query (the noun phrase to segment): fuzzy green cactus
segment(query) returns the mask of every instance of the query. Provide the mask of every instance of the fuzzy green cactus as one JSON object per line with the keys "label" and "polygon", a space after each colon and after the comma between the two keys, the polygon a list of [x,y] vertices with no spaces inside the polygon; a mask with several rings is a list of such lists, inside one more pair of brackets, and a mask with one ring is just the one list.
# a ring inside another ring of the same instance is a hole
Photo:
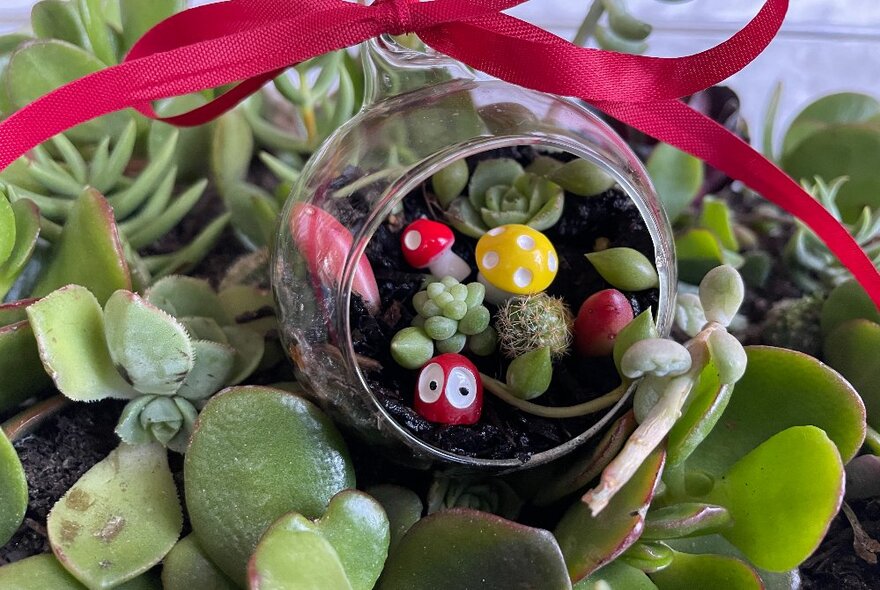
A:
{"label": "fuzzy green cactus", "polygon": [[527,225],[539,230],[545,230],[552,226],[560,219],[564,205],[564,192],[561,186],[537,174],[525,172],[517,161],[507,158],[480,161],[470,179],[467,197],[459,197],[450,204],[447,214],[448,221],[464,234],[478,238],[490,229],[501,225],[514,223]]}
{"label": "fuzzy green cactus", "polygon": [[547,347],[553,358],[558,358],[566,354],[572,342],[573,316],[562,299],[542,293],[530,296],[511,298],[498,310],[496,328],[502,352],[510,358],[516,358],[536,349]]}
{"label": "fuzzy green cactus", "polygon": [[413,297],[413,304],[418,315],[413,319],[413,326],[400,331],[393,338],[391,344],[391,355],[401,366],[414,369],[420,367],[433,356],[435,347],[441,353],[459,353],[468,344],[473,353],[485,356],[495,350],[494,330],[490,325],[491,314],[483,304],[486,287],[476,282],[465,285],[451,277],[445,277],[440,280],[429,283]]}

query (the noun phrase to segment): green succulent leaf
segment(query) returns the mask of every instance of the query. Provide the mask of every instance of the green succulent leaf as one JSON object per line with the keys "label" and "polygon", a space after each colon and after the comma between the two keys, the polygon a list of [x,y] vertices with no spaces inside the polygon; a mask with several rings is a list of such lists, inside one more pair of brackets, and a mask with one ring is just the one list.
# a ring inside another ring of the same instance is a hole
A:
{"label": "green succulent leaf", "polygon": [[673,552],[668,546],[660,542],[652,542],[641,539],[620,556],[620,560],[647,573],[652,573],[663,569],[669,566],[673,558]]}
{"label": "green succulent leaf", "polygon": [[740,379],[746,370],[747,362],[746,354],[742,345],[735,337],[725,330],[714,330],[708,338],[707,345],[720,381],[724,384],[733,384]]}
{"label": "green succulent leaf", "polygon": [[758,573],[745,562],[732,557],[717,555],[695,555],[675,551],[669,567],[651,574],[650,578],[659,590],[684,590],[690,588],[703,588],[715,586],[723,581],[724,590],[764,590],[764,584]]}
{"label": "green succulent leaf", "polygon": [[210,164],[213,175],[221,192],[225,193],[228,188],[246,180],[254,150],[254,138],[250,126],[241,110],[234,110],[227,113],[218,119],[215,125],[211,146],[211,157]]}
{"label": "green succulent leaf", "polygon": [[[0,375],[4,375],[0,382],[0,412],[4,412],[49,388],[53,382],[43,368],[37,344],[30,323],[25,319],[3,325],[5,320],[26,315],[25,308],[33,302],[25,299],[25,301],[0,306]],[[21,316],[11,311],[17,309]]]}
{"label": "green succulent leaf", "polygon": [[589,575],[612,561],[637,541],[643,531],[645,515],[653,497],[664,462],[665,453],[661,448],[651,454],[632,477],[597,516],[592,516],[590,509],[583,501],[576,501],[563,517],[554,532],[562,550],[572,580],[577,581]]}
{"label": "green succulent leaf", "polygon": [[16,239],[16,231],[15,214],[5,194],[0,191],[0,265],[6,262],[12,252]]}
{"label": "green succulent leaf", "polygon": [[404,537],[393,554],[389,558],[377,588],[381,590],[434,590],[438,588],[476,588],[480,587],[505,588],[519,587],[552,590],[564,590],[572,588],[557,542],[548,531],[525,526],[486,513],[465,509],[452,509],[438,512],[417,522]]}
{"label": "green succulent leaf", "polygon": [[[13,216],[12,227],[4,230],[0,221],[0,233],[6,231],[8,236],[13,236],[12,246],[6,257],[0,256],[0,301],[4,298],[9,292],[29,261],[35,249],[40,231],[39,208],[26,198],[10,204],[9,209]],[[5,200],[0,195],[0,209]]]}
{"label": "green succulent leaf", "polygon": [[119,0],[119,4],[124,46],[127,50],[150,29],[155,25],[186,7],[186,0],[154,0],[150,2],[144,2],[140,0]]}
{"label": "green succulent leaf", "polygon": [[110,588],[135,577],[151,568],[165,556],[177,540],[183,525],[183,517],[164,448],[156,444],[127,445],[123,443],[106,458],[87,471],[53,508],[48,517],[47,528],[54,553],[71,573],[90,588]]}
{"label": "green succulent leaf", "polygon": [[116,289],[131,289],[131,277],[113,215],[113,211],[104,197],[95,191],[87,189],[78,198],[71,209],[60,238],[53,251],[51,261],[32,292],[34,297],[41,297],[65,285],[77,284],[88,288],[102,305]]}
{"label": "green succulent leaf", "polygon": [[26,478],[22,465],[14,448],[1,429],[0,431],[0,504],[3,508],[0,512],[0,546],[4,546],[18,529],[24,518],[28,503],[28,490]]}
{"label": "green succulent leaf", "polygon": [[659,283],[658,274],[650,260],[640,252],[631,248],[623,247],[617,247],[586,254],[587,259],[591,262],[605,281],[615,288],[627,291],[639,291],[657,287]]}
{"label": "green succulent leaf", "polygon": [[771,571],[782,572],[798,566],[818,547],[843,499],[844,478],[843,463],[834,442],[816,426],[795,426],[775,434],[741,459],[727,472],[710,495],[709,500],[727,507],[734,523],[721,534],[743,551],[754,564]]}
{"label": "green succulent leaf", "polygon": [[476,167],[469,181],[469,193],[468,197],[475,210],[483,208],[486,202],[486,194],[490,188],[497,186],[512,186],[515,180],[524,173],[522,166],[514,160],[509,158],[495,158],[481,161]]}
{"label": "green succulent leaf", "polygon": [[686,333],[689,337],[694,337],[703,330],[707,322],[701,302],[698,295],[694,293],[679,293],[676,298],[675,323],[677,327]]}
{"label": "green succulent leaf", "polygon": [[226,311],[220,298],[207,281],[191,277],[179,275],[171,275],[157,281],[146,291],[145,298],[152,304],[177,317],[195,317],[200,316],[212,318],[221,325],[228,325],[232,323],[232,318]]}
{"label": "green succulent leaf", "polygon": [[104,311],[104,331],[111,358],[124,377],[137,391],[170,396],[179,389],[194,365],[195,355],[193,344],[183,326],[172,317],[133,293],[120,290],[113,294],[106,303]]}
{"label": "green succulent leaf", "polygon": [[865,319],[855,319],[841,324],[826,337],[824,344],[824,357],[827,363],[843,375],[857,391],[865,405],[868,423],[876,430],[880,425],[880,365],[877,361],[877,352],[880,348],[880,325]]}
{"label": "green succulent leaf", "polygon": [[674,221],[686,210],[698,195],[704,180],[704,166],[700,160],[667,144],[659,143],[651,154],[646,165],[659,197],[669,219]]}
{"label": "green succulent leaf", "polygon": [[104,334],[104,323],[103,314],[97,300],[86,288],[76,285],[70,285],[52,293],[27,308],[27,315],[34,332],[43,364],[58,389],[66,396],[77,401],[92,401],[108,398],[130,399],[138,395],[131,385],[122,378],[113,363]]}
{"label": "green succulent leaf", "polygon": [[744,456],[772,436],[792,426],[811,425],[823,429],[838,448],[845,463],[855,455],[862,443],[865,431],[865,417],[864,406],[852,386],[836,372],[812,357],[791,350],[760,346],[746,347],[748,363],[745,375],[735,386],[726,409],[717,425],[694,451],[687,463],[688,468],[697,468],[719,477]]}
{"label": "green succulent leaf", "polygon": [[434,353],[434,343],[430,336],[426,334],[424,328],[412,326],[403,329],[392,338],[391,345],[391,354],[395,361],[403,367],[409,369],[419,369],[432,358]]}
{"label": "green succulent leaf", "polygon": [[0,587],[18,590],[83,590],[85,587],[65,569],[53,554],[40,554],[11,563],[0,568]]}
{"label": "green succulent leaf", "polygon": [[204,399],[215,393],[225,385],[234,368],[236,352],[231,346],[206,340],[197,340],[192,343],[195,361],[193,367],[188,373],[177,391],[176,395],[189,400],[196,401]]}
{"label": "green succulent leaf", "polygon": [[75,3],[63,0],[42,0],[34,5],[31,11],[31,26],[35,35],[41,39],[54,39],[68,42],[83,48],[88,48],[88,39],[82,21],[77,12]]}
{"label": "green succulent leaf", "polygon": [[162,573],[162,586],[164,590],[193,590],[197,589],[226,590],[234,590],[238,588],[207,556],[200,546],[195,535],[191,534],[179,540],[163,560]]}
{"label": "green succulent leaf", "polygon": [[467,187],[469,179],[469,172],[467,161],[463,159],[459,159],[445,167],[435,174],[432,178],[432,187],[441,205],[445,210],[462,192]]}
{"label": "green succulent leaf", "polygon": [[424,510],[424,506],[419,496],[409,489],[399,486],[388,484],[383,484],[367,489],[367,493],[377,501],[385,511],[389,524],[390,541],[388,552],[391,553],[406,533],[421,517]]}
{"label": "green succulent leaf", "polygon": [[597,165],[584,159],[575,159],[556,168],[546,176],[551,181],[560,186],[565,190],[578,196],[588,197],[598,195],[610,189],[615,183],[614,179]]}
{"label": "green succulent leaf", "polygon": [[720,530],[729,525],[731,520],[729,512],[723,507],[711,504],[692,502],[687,502],[659,508],[648,513],[642,540],[661,540],[711,534]]}
{"label": "green succulent leaf", "polygon": [[723,326],[728,326],[738,311],[744,299],[745,288],[742,278],[734,268],[728,265],[723,265],[710,270],[699,284],[699,296],[707,320],[711,322],[717,322]]}
{"label": "green succulent leaf", "polygon": [[513,360],[509,366],[506,375],[506,379],[509,390],[520,399],[529,400],[539,397],[547,391],[552,380],[553,371],[551,360],[550,348],[545,346],[525,353]]}
{"label": "green succulent leaf", "polygon": [[872,96],[857,93],[845,92],[825,96],[813,102],[797,115],[786,133],[783,146],[783,153],[787,154],[791,152],[805,139],[815,134],[832,127],[843,124],[870,123],[880,115],[880,102]]}
{"label": "green succulent leaf", "polygon": [[611,589],[632,590],[657,590],[657,587],[644,572],[623,562],[623,560],[616,560],[603,567],[574,585],[573,590],[599,590],[606,587],[601,584],[607,584]]}
{"label": "green succulent leaf", "polygon": [[698,284],[707,272],[725,262],[726,256],[717,237],[708,229],[693,228],[675,236],[675,244],[678,261],[679,274],[682,280],[692,284]]}
{"label": "green succulent leaf", "polygon": [[277,528],[272,526],[258,544],[249,564],[248,573],[248,587],[253,590],[297,590],[303,588],[318,590],[353,590],[339,557],[330,542],[321,535],[307,530],[289,531],[282,526]]}
{"label": "green succulent leaf", "polygon": [[223,331],[230,346],[234,348],[236,353],[231,374],[227,377],[227,383],[231,385],[239,384],[254,372],[259,365],[265,352],[266,343],[262,335],[248,328],[236,326],[224,326]]}
{"label": "green succulent leaf", "polygon": [[710,360],[700,374],[697,381],[690,394],[690,402],[669,433],[667,446],[669,467],[674,467],[684,462],[714,428],[726,409],[733,390],[732,386],[722,384],[712,360]]}
{"label": "green succulent leaf", "polygon": [[624,376],[633,379],[648,375],[654,375],[660,377],[679,375],[683,374],[690,369],[692,362],[691,356],[687,348],[675,341],[663,338],[651,338],[639,340],[632,344],[621,358],[620,369]]}
{"label": "green succulent leaf", "polygon": [[699,223],[700,226],[709,230],[717,237],[722,247],[735,252],[740,250],[739,243],[734,231],[732,216],[730,209],[724,200],[708,196],[703,199]]}
{"label": "green succulent leaf", "polygon": [[[211,148],[211,141],[213,125],[204,125],[182,129],[173,125],[161,122],[152,122],[150,127],[147,139],[147,152],[152,161],[158,160],[170,143],[171,149],[168,160],[178,166],[181,179],[192,180],[202,176],[208,167],[208,160]],[[208,98],[201,93],[175,97],[159,101],[154,109],[161,117],[170,117],[191,111],[207,104]]]}
{"label": "green succulent leaf", "polygon": [[641,340],[658,337],[658,332],[653,318],[653,311],[649,308],[640,314],[629,323],[618,333],[614,343],[613,358],[619,373],[621,369],[621,361],[625,353],[632,345]]}
{"label": "green succulent leaf", "polygon": [[208,317],[184,317],[175,317],[186,329],[190,336],[195,339],[208,340],[222,344],[230,343],[223,329],[215,320]]}
{"label": "green succulent leaf", "polygon": [[[304,538],[301,533],[315,533],[327,540],[337,555],[345,573],[345,577],[353,590],[371,590],[379,577],[387,556],[390,538],[389,523],[382,506],[368,495],[355,490],[344,490],[332,498],[325,514],[316,522],[296,513],[290,513],[277,520],[266,533],[249,565],[249,576],[252,586],[268,587],[261,579],[283,580],[292,576],[296,579],[303,573],[289,569],[294,564],[288,564],[283,568],[274,567],[270,568],[260,567],[268,553],[283,554],[298,553],[297,546]],[[307,546],[312,546],[313,540],[306,536]]]}
{"label": "green succulent leaf", "polygon": [[312,519],[321,516],[332,497],[342,489],[354,487],[354,475],[342,438],[330,420],[314,406],[302,398],[280,390],[258,387],[241,387],[229,389],[212,398],[201,412],[186,456],[184,469],[187,506],[195,533],[206,554],[235,582],[244,582],[248,558],[266,529],[283,514],[294,511]]}
{"label": "green succulent leaf", "polygon": [[838,326],[852,319],[866,319],[876,323],[880,323],[880,311],[868,295],[864,288],[854,279],[850,279],[832,290],[822,307],[820,322],[823,336],[827,336]]}

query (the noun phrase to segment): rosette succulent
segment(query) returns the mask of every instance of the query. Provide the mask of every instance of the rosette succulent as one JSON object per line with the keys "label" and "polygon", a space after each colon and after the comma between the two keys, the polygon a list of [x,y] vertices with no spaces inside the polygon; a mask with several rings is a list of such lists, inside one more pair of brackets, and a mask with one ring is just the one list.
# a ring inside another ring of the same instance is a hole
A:
{"label": "rosette succulent", "polygon": [[486,287],[476,282],[465,285],[450,277],[445,277],[439,281],[431,282],[413,297],[413,305],[417,313],[412,326],[397,333],[391,341],[391,353],[396,362],[407,368],[419,368],[433,356],[435,347],[440,353],[459,353],[467,344],[473,353],[483,356],[491,354],[496,344],[496,332],[490,325],[491,314],[483,304]]}
{"label": "rosette succulent", "polygon": [[544,230],[552,226],[560,219],[564,205],[564,192],[562,187],[539,175],[525,171],[519,163],[512,159],[500,158],[481,161],[470,178],[467,197],[460,197],[452,201],[447,212],[447,220],[462,233],[478,238],[490,229],[507,224],[523,224],[538,230]]}

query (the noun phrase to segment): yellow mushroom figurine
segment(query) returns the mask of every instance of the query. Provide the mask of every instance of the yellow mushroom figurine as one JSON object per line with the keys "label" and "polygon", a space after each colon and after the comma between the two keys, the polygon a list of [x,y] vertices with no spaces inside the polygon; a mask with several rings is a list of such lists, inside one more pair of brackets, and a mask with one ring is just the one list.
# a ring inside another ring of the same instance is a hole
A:
{"label": "yellow mushroom figurine", "polygon": [[558,256],[553,245],[543,233],[525,225],[509,224],[496,227],[481,237],[476,246],[476,261],[479,271],[478,279],[486,288],[486,300],[498,304],[514,296],[534,294],[544,291],[553,282],[559,267]]}

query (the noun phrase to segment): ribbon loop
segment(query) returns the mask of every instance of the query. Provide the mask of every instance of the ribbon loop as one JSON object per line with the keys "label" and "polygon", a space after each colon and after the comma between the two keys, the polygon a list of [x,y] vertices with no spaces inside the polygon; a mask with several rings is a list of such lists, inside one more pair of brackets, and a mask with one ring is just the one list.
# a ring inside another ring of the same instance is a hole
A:
{"label": "ribbon loop", "polygon": [[415,31],[412,12],[411,5],[419,0],[378,0],[374,6],[380,11],[380,18],[384,28],[388,34],[395,36],[403,35]]}

